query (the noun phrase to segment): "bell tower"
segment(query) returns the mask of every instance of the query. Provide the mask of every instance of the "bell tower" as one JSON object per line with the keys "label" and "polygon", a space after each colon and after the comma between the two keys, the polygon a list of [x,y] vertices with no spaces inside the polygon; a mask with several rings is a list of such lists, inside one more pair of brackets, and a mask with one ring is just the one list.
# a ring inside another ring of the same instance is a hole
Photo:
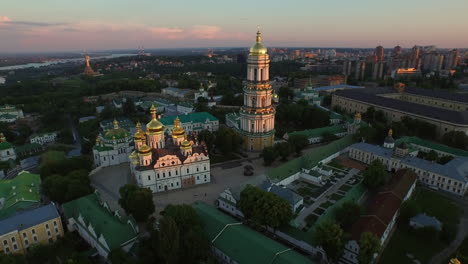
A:
{"label": "bell tower", "polygon": [[269,80],[269,56],[267,53],[267,48],[262,45],[262,38],[259,30],[256,36],[256,43],[250,48],[247,63],[247,83],[244,89],[244,103],[240,111],[240,128],[242,136],[244,140],[243,145],[244,149],[248,151],[262,151],[264,147],[272,146],[274,141],[274,126],[275,110],[272,105],[272,89]]}

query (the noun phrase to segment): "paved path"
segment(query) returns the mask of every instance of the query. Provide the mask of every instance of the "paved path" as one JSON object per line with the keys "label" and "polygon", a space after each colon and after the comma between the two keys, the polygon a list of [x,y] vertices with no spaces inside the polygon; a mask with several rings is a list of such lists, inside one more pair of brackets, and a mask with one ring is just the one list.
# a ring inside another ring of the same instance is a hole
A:
{"label": "paved path", "polygon": [[456,234],[456,238],[447,247],[432,258],[429,263],[432,264],[441,264],[448,259],[450,255],[454,253],[468,234],[468,200],[464,197],[456,197],[452,195],[441,192],[437,192],[453,200],[458,206],[464,210],[463,216],[462,216],[458,225],[458,230]]}
{"label": "paved path", "polygon": [[338,191],[339,188],[344,184],[351,178],[356,175],[361,171],[358,170],[353,168],[341,179],[331,187],[323,193],[315,200],[313,204],[308,207],[303,209],[299,214],[297,218],[295,219],[301,228],[305,226],[307,223],[305,222],[305,218],[312,213],[317,208],[323,203],[327,201],[328,199],[327,197],[332,194]]}

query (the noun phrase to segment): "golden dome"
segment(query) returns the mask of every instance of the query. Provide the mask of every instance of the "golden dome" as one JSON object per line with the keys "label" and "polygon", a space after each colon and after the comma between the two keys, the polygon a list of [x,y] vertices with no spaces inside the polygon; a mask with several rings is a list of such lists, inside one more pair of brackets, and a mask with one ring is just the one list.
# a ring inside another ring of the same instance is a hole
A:
{"label": "golden dome", "polygon": [[256,43],[249,49],[250,55],[263,55],[267,53],[267,48],[262,45],[261,40],[261,34],[259,30],[257,33],[256,39]]}
{"label": "golden dome", "polygon": [[461,262],[456,258],[452,258],[449,263],[450,264],[461,264]]}
{"label": "golden dome", "polygon": [[175,138],[183,137],[185,135],[185,131],[184,129],[180,127],[180,120],[177,116],[176,119],[174,121],[174,126],[172,130],[172,137]]}
{"label": "golden dome", "polygon": [[145,136],[144,132],[141,130],[141,126],[140,122],[137,122],[136,127],[136,132],[134,136],[135,140],[144,140]]}
{"label": "golden dome", "polygon": [[393,134],[393,130],[391,129],[389,129],[388,134],[388,135],[390,138]]}
{"label": "golden dome", "polygon": [[6,142],[6,139],[3,133],[0,133],[0,143],[5,142]]}
{"label": "golden dome", "polygon": [[129,156],[130,159],[133,160],[137,159],[137,154],[134,150]]}
{"label": "golden dome", "polygon": [[183,149],[188,149],[192,147],[192,143],[191,142],[187,140],[187,136],[185,134],[185,138],[181,143],[180,147]]}
{"label": "golden dome", "polygon": [[152,120],[146,125],[148,134],[159,134],[163,132],[163,128],[164,128],[163,124],[158,120],[157,121],[156,109],[153,104],[151,108],[150,107],[150,111],[152,118]]}
{"label": "golden dome", "polygon": [[139,148],[139,154],[142,155],[146,155],[151,154],[151,149],[148,145],[144,144]]}
{"label": "golden dome", "polygon": [[361,117],[361,114],[358,112],[357,112],[354,117],[355,119],[359,119],[360,121]]}

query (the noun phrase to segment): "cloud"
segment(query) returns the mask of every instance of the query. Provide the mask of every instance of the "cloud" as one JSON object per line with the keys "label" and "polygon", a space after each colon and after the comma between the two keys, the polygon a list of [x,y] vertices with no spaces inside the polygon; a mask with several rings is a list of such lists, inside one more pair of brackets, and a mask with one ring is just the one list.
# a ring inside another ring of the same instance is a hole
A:
{"label": "cloud", "polygon": [[5,16],[0,16],[0,22],[10,22],[11,20],[9,17]]}

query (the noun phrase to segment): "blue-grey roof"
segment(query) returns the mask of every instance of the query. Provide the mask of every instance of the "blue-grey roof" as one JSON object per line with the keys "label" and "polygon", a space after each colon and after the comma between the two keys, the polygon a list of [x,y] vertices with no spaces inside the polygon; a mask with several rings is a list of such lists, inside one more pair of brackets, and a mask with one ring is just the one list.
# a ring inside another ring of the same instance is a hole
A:
{"label": "blue-grey roof", "polygon": [[421,226],[424,227],[433,227],[437,229],[437,230],[441,230],[441,222],[436,218],[432,216],[429,216],[424,213],[420,214],[419,214],[411,218],[410,221],[416,223]]}
{"label": "blue-grey roof", "polygon": [[52,219],[59,217],[59,214],[54,204],[52,202],[51,204],[25,211],[20,212],[10,217],[0,221],[0,235],[1,235],[17,230],[23,230],[39,224]]}
{"label": "blue-grey roof", "polygon": [[432,172],[464,183],[468,182],[468,157],[456,157],[444,165],[411,156],[400,158],[393,156],[393,150],[384,148],[380,146],[370,144],[361,142],[361,143],[352,144],[351,148],[359,149],[363,151],[370,152],[377,156],[388,158],[400,159],[402,164],[405,165],[416,168]]}
{"label": "blue-grey roof", "polygon": [[365,88],[361,86],[355,86],[343,84],[340,85],[326,86],[325,86],[314,88],[315,91],[323,91],[339,89],[354,89]]}
{"label": "blue-grey roof", "polygon": [[256,187],[258,187],[263,190],[269,192],[273,193],[286,200],[292,207],[298,202],[304,198],[289,189],[278,186],[273,184],[268,180],[264,180],[261,184]]}

